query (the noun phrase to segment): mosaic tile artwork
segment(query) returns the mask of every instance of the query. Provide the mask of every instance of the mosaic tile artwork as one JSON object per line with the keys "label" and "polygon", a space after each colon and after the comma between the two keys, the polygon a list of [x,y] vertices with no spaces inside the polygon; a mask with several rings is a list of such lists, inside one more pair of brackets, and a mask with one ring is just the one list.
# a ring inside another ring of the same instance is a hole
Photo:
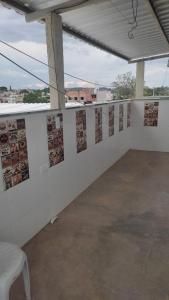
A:
{"label": "mosaic tile artwork", "polygon": [[158,126],[158,112],[159,102],[148,102],[150,103],[145,103],[144,106],[144,126],[154,126],[154,127]]}
{"label": "mosaic tile artwork", "polygon": [[127,106],[127,127],[128,129],[131,125],[131,103],[128,103]]}
{"label": "mosaic tile artwork", "polygon": [[86,127],[86,112],[85,110],[81,110],[76,112],[76,133],[77,149],[77,153],[79,153],[87,149],[87,144]]}
{"label": "mosaic tile artwork", "polygon": [[109,137],[113,135],[114,135],[114,105],[110,105],[112,106],[109,106]]}
{"label": "mosaic tile artwork", "polygon": [[63,161],[64,161],[64,151],[63,132],[63,116],[62,114],[59,114],[55,115],[51,115],[47,116],[47,126],[48,144],[49,164],[50,168],[51,167]]}
{"label": "mosaic tile artwork", "polygon": [[4,191],[28,179],[29,177],[29,169],[28,158],[27,147],[26,132],[25,119],[17,119],[13,120],[0,121],[0,157],[3,177]]}
{"label": "mosaic tile artwork", "polygon": [[100,107],[96,108],[95,109],[95,142],[96,144],[102,141],[102,108]]}
{"label": "mosaic tile artwork", "polygon": [[124,128],[123,123],[124,113],[124,109],[123,104],[119,104],[119,131],[122,131]]}

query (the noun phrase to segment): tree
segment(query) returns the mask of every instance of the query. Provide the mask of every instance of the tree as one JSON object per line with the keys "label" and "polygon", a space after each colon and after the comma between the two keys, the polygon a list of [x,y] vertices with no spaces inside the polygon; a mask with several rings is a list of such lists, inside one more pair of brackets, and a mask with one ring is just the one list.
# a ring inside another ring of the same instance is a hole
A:
{"label": "tree", "polygon": [[150,88],[146,86],[145,88],[144,86],[144,96],[169,96],[169,87],[165,86],[161,86],[152,88]]}
{"label": "tree", "polygon": [[3,86],[0,86],[0,92],[3,92],[8,91],[7,87]]}
{"label": "tree", "polygon": [[135,94],[136,80],[134,76],[133,77],[132,72],[127,72],[127,73],[119,75],[117,77],[116,81],[113,82],[113,87],[114,99],[127,99],[134,98]]}
{"label": "tree", "polygon": [[26,103],[48,103],[49,101],[49,97],[45,96],[43,98],[42,94],[42,90],[33,90],[35,91],[25,94],[24,97],[23,102]]}
{"label": "tree", "polygon": [[148,87],[149,86],[145,86],[144,89],[144,96],[153,96],[153,89]]}
{"label": "tree", "polygon": [[158,87],[154,88],[154,92],[155,96],[169,96],[169,87],[165,86],[160,86],[162,87]]}
{"label": "tree", "polygon": [[30,91],[26,89],[22,89],[18,92],[21,94],[28,94],[29,92]]}

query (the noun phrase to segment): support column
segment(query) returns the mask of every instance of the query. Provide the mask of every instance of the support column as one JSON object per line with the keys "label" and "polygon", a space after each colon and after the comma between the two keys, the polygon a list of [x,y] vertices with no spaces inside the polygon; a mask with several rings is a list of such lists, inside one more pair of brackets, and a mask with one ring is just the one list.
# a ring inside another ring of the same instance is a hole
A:
{"label": "support column", "polygon": [[144,96],[144,68],[145,64],[144,61],[140,61],[142,62],[137,62],[136,73],[136,99],[139,98],[140,98]]}
{"label": "support column", "polygon": [[51,108],[54,109],[63,109],[65,108],[64,85],[64,73],[63,50],[63,44],[62,25],[62,21],[61,16],[60,16],[53,12],[52,12],[47,15],[45,19],[46,21],[46,38],[47,44],[48,62],[49,66],[50,66],[54,67],[52,68],[49,67],[49,82],[54,88],[50,87],[50,98]]}

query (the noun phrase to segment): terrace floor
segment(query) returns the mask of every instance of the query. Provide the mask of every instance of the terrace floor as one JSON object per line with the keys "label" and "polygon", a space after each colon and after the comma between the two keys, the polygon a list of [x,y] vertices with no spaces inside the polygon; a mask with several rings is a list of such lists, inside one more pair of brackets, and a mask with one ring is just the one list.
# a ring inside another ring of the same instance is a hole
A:
{"label": "terrace floor", "polygon": [[[54,225],[48,225],[24,247],[28,257],[30,266],[33,300],[165,300],[169,300],[169,153],[137,151],[130,151],[104,174],[63,211]],[[10,300],[24,300],[23,284],[20,277],[12,287]]]}

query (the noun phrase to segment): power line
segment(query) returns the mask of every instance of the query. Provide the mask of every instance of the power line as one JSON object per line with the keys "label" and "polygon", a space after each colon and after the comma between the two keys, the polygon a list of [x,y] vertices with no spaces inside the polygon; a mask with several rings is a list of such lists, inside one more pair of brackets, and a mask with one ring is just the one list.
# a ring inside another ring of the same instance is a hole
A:
{"label": "power line", "polygon": [[[2,40],[0,40],[1,43],[18,52],[39,63],[44,65],[44,66],[48,67],[52,69],[56,69],[54,67],[48,64],[37,58],[36,58],[29,54],[17,48]],[[95,82],[83,79],[83,78],[73,75],[69,73],[64,72],[64,74],[75,79],[91,84],[102,87],[110,88],[108,89],[112,88],[112,86],[108,86]]]}
{"label": "power line", "polygon": [[48,67],[53,69],[53,67],[42,61],[36,58],[21,50],[13,46],[2,40],[0,40],[1,43],[20,53],[38,62]]}
{"label": "power line", "polygon": [[19,68],[23,70],[23,71],[27,73],[33,77],[37,79],[46,85],[54,89],[59,93],[65,96],[65,92],[63,92],[59,90],[55,87],[53,86],[49,83],[45,81],[36,75],[34,74],[30,71],[23,67],[19,64],[14,61],[7,56],[0,52],[0,56],[1,56],[9,61],[15,65]]}
{"label": "power line", "polygon": [[46,85],[54,89],[59,93],[65,96],[65,92],[63,92],[59,90],[55,87],[53,86],[49,83],[45,81],[36,75],[34,74],[30,71],[23,67],[19,64],[14,61],[7,56],[5,55],[1,52],[0,51],[0,56],[1,56],[16,66],[21,69],[25,72],[32,76],[33,77],[37,79]]}

